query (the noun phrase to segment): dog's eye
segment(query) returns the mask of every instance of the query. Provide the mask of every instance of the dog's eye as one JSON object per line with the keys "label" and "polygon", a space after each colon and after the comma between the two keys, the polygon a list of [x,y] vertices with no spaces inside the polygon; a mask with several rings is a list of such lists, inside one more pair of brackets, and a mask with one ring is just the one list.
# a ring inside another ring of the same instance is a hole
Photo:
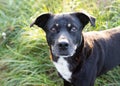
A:
{"label": "dog's eye", "polygon": [[50,32],[54,33],[57,32],[56,27],[55,29],[54,27],[50,29]]}
{"label": "dog's eye", "polygon": [[76,32],[78,29],[76,27],[72,27],[70,31],[72,32]]}

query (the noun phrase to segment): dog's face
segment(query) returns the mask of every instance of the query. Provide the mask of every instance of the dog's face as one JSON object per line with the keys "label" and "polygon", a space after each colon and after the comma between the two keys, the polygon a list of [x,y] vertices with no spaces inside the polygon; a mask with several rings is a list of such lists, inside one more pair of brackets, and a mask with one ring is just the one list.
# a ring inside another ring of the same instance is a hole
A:
{"label": "dog's face", "polygon": [[73,56],[77,48],[78,47],[79,47],[82,41],[82,31],[85,25],[90,21],[91,25],[95,26],[95,18],[92,17],[87,14],[78,12],[78,13],[61,14],[54,15],[49,13],[43,14],[38,17],[35,21],[36,22],[33,22],[31,26],[33,26],[35,24],[40,27],[45,31],[48,44],[50,47],[52,52],[52,56],[53,55],[57,57],[61,57],[60,56],[64,57],[68,57]]}
{"label": "dog's face", "polygon": [[72,56],[74,54],[77,47],[80,44],[81,40],[81,35],[82,27],[83,27],[80,21],[74,16],[74,17],[70,15],[66,14],[60,14],[62,15],[58,15],[51,17],[51,18],[48,22],[46,26],[47,31],[46,32],[47,41],[50,47],[51,47],[52,53],[53,55],[58,57],[60,56],[69,57],[67,56]]}

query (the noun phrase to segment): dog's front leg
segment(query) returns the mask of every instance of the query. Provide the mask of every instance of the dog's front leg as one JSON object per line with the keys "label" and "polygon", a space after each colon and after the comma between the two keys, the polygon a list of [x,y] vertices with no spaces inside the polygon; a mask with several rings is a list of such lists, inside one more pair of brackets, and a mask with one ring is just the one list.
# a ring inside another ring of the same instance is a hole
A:
{"label": "dog's front leg", "polygon": [[58,75],[63,79],[64,86],[71,86],[71,83],[67,81],[63,78],[62,77],[58,71]]}
{"label": "dog's front leg", "polygon": [[64,86],[71,86],[71,82],[70,84],[68,81],[64,80]]}
{"label": "dog's front leg", "polygon": [[75,86],[94,86],[95,79],[97,74],[97,66],[95,61],[94,60],[92,61],[93,60],[89,60],[85,62],[82,67],[79,71],[75,71],[77,72],[73,74],[73,78],[72,82],[74,85]]}

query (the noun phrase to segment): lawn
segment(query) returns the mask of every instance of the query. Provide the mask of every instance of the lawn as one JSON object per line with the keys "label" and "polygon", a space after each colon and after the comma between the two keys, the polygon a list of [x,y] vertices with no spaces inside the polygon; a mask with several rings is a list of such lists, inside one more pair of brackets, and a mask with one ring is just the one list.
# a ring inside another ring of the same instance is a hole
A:
{"label": "lawn", "polygon": [[[51,0],[0,0],[0,86],[62,86],[63,82],[62,81],[57,74],[57,73],[49,57],[49,48],[47,45],[44,32],[36,26],[30,28],[30,25],[35,19],[38,16],[42,13],[49,12],[55,13],[70,12],[85,10],[92,15],[96,17],[96,25],[95,27],[91,27],[89,23],[85,28],[84,31],[90,31],[97,30],[95,31],[103,30],[118,26],[120,25],[120,0],[67,0],[55,0],[57,1]],[[103,75],[96,79],[95,86],[120,86],[120,67],[116,67],[111,71],[106,74]],[[4,38],[3,34],[5,34]]]}

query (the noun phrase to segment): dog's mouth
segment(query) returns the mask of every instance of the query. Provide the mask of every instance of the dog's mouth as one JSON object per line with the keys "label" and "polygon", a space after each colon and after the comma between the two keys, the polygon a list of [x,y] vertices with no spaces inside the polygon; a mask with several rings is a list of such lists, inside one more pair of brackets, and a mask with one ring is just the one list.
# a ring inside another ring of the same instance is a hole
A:
{"label": "dog's mouth", "polygon": [[73,55],[73,54],[66,50],[67,51],[62,51],[60,50],[57,54],[56,52],[56,56],[61,57],[61,56],[64,57],[69,57]]}
{"label": "dog's mouth", "polygon": [[51,46],[52,54],[57,57],[62,57],[60,56],[65,57],[70,57],[74,55],[77,47],[75,44],[74,46],[70,46],[67,48],[60,48],[57,46]]}

